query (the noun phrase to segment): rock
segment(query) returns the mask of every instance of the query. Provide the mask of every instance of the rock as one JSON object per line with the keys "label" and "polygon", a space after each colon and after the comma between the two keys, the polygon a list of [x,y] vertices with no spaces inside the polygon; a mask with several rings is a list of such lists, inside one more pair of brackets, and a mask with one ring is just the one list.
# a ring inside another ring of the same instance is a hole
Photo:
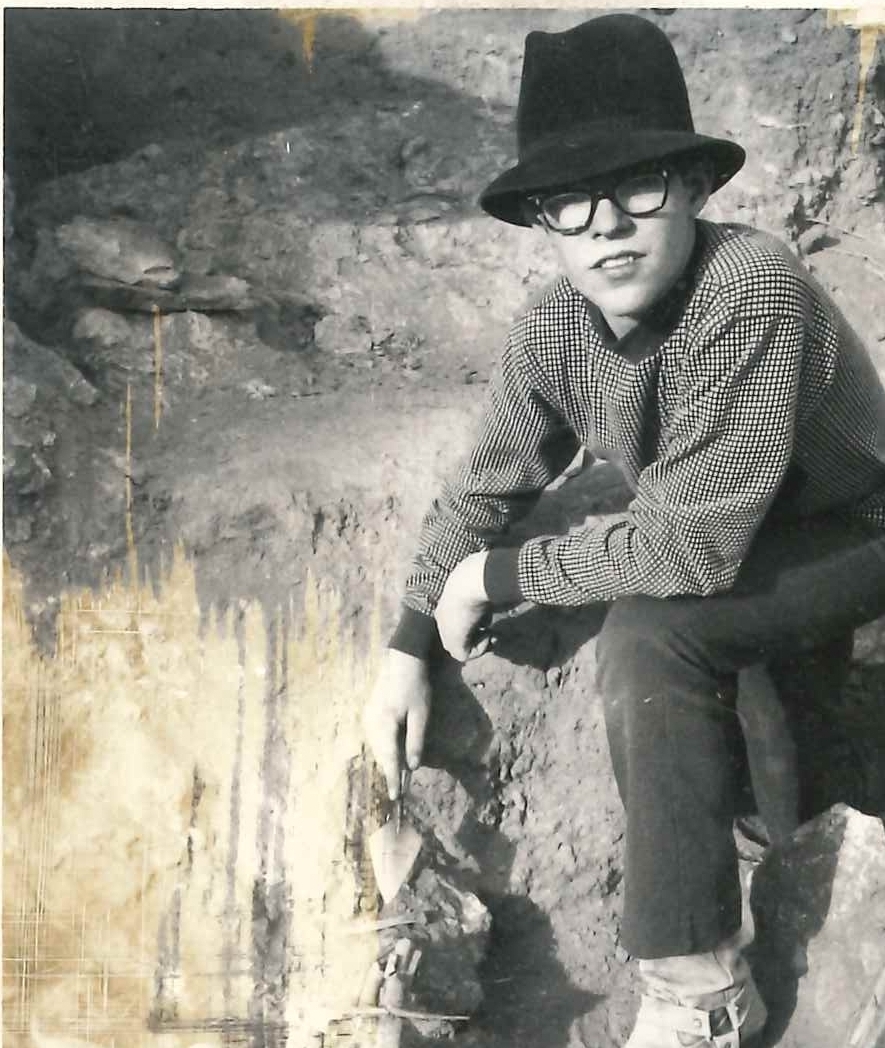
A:
{"label": "rock", "polygon": [[[406,885],[382,911],[383,918],[409,914],[417,916],[416,923],[384,930],[379,934],[380,958],[385,959],[405,935],[413,947],[421,951],[421,958],[413,979],[407,990],[403,1006],[411,1010],[450,1015],[472,1015],[484,1000],[478,970],[485,957],[491,928],[491,914],[476,895],[459,887],[452,878],[428,866],[422,870],[412,885]],[[442,1036],[451,1031],[451,1022],[420,1021],[415,1024],[424,1036]]]}
{"label": "rock", "polygon": [[824,227],[815,225],[801,233],[797,240],[797,247],[802,256],[808,256],[838,242],[838,239],[828,235]]}
{"label": "rock", "polygon": [[85,366],[93,373],[111,381],[122,373],[128,378],[137,375],[148,375],[153,372],[155,347],[149,323],[133,321],[107,309],[92,308],[81,311],[77,316],[72,333]]}
{"label": "rock", "polygon": [[317,348],[321,351],[340,356],[367,354],[372,350],[373,340],[364,317],[346,317],[335,314],[329,314],[317,322],[314,327],[314,337]]}
{"label": "rock", "polygon": [[253,309],[257,302],[250,284],[245,280],[235,276],[223,274],[202,275],[198,274],[186,274],[179,289],[179,293],[183,310],[204,311],[247,311]]}
{"label": "rock", "polygon": [[153,313],[156,308],[165,313],[178,313],[193,310],[203,312],[246,312],[258,305],[250,284],[238,277],[222,274],[209,275],[186,273],[174,289],[147,285],[130,285],[96,277],[82,280],[82,287],[96,303],[108,309],[129,312]]}
{"label": "rock", "polygon": [[[123,345],[132,344],[134,337],[134,328],[129,320],[110,310],[102,308],[91,308],[83,310],[77,315],[72,332],[75,339],[90,343],[95,347],[104,350],[113,350]],[[139,338],[143,344],[142,348],[149,348],[149,341]]]}
{"label": "rock", "polygon": [[243,384],[243,388],[249,398],[255,400],[264,400],[277,396],[277,389],[274,387],[257,379],[252,379]]}
{"label": "rock", "polygon": [[56,240],[59,248],[77,268],[95,276],[128,285],[140,284],[160,288],[175,286],[181,275],[180,266],[174,249],[163,241],[151,228],[141,223],[122,218],[94,219],[78,216],[56,229]]}
{"label": "rock", "polygon": [[170,390],[180,385],[199,385],[206,381],[210,369],[221,361],[226,353],[234,352],[233,344],[223,324],[214,322],[205,314],[188,311],[160,317],[158,347],[155,318],[140,314],[120,314],[104,308],[91,308],[79,311],[73,331],[79,356],[88,368],[115,389],[123,377],[127,382],[145,378],[153,382],[157,365],[161,366],[164,389]]}
{"label": "rock", "polygon": [[[4,354],[5,358],[4,399],[6,411],[10,410],[6,383],[11,379],[37,387],[38,395],[50,397],[54,394],[60,394],[78,406],[92,406],[99,397],[98,390],[86,380],[80,371],[57,351],[42,345],[25,335],[14,321],[7,320],[4,325]],[[24,395],[20,389],[18,402],[23,403],[20,398]]]}
{"label": "rock", "polygon": [[9,375],[4,382],[4,395],[3,400],[5,413],[13,418],[20,418],[27,415],[33,406],[37,396],[37,383],[26,381],[15,375]]}
{"label": "rock", "polygon": [[798,831],[787,843],[773,848],[754,878],[752,899],[757,924],[756,961],[754,966],[775,1027],[786,1026],[786,1034],[778,1043],[785,1048],[827,1048],[847,1042],[885,964],[885,832],[882,821],[838,804]]}

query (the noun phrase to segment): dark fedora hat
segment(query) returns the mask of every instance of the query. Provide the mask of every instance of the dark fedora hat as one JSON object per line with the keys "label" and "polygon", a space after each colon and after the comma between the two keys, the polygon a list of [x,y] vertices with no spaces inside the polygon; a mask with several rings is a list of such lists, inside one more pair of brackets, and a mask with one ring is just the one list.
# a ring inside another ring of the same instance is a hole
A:
{"label": "dark fedora hat", "polygon": [[480,196],[480,206],[494,217],[519,225],[529,225],[523,209],[524,198],[531,193],[606,174],[645,161],[692,152],[702,152],[712,160],[715,191],[739,170],[745,159],[744,150],[734,142],[695,133],[684,77],[670,40],[654,23],[633,14],[612,14],[598,17],[561,33],[533,32],[527,35],[516,121],[519,162],[492,182]]}

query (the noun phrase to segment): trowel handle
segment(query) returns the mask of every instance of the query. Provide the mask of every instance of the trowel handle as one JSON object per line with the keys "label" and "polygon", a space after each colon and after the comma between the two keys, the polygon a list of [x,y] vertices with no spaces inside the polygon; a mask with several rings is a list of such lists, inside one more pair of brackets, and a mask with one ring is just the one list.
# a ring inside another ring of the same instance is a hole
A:
{"label": "trowel handle", "polygon": [[396,833],[399,834],[401,828],[404,798],[408,788],[410,775],[410,771],[407,767],[403,767],[400,773],[400,788],[398,797],[396,803],[394,816]]}

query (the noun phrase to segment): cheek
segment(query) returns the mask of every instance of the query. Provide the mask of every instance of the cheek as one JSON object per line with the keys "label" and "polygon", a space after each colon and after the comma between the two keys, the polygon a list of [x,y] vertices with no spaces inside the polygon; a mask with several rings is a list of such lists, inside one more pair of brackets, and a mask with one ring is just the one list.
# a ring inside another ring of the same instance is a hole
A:
{"label": "cheek", "polygon": [[554,256],[559,264],[568,275],[585,272],[590,264],[591,260],[585,246],[585,242],[581,236],[569,237],[550,237],[548,242],[552,244]]}

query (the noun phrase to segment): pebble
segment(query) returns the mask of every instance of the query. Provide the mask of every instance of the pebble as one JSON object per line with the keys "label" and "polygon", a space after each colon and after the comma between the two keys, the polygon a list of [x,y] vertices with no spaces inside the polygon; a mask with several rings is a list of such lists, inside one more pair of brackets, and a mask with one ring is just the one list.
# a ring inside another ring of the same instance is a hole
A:
{"label": "pebble", "polygon": [[798,238],[797,246],[801,254],[805,256],[810,255],[822,250],[826,247],[829,238],[825,229],[819,226],[814,226],[804,231]]}

